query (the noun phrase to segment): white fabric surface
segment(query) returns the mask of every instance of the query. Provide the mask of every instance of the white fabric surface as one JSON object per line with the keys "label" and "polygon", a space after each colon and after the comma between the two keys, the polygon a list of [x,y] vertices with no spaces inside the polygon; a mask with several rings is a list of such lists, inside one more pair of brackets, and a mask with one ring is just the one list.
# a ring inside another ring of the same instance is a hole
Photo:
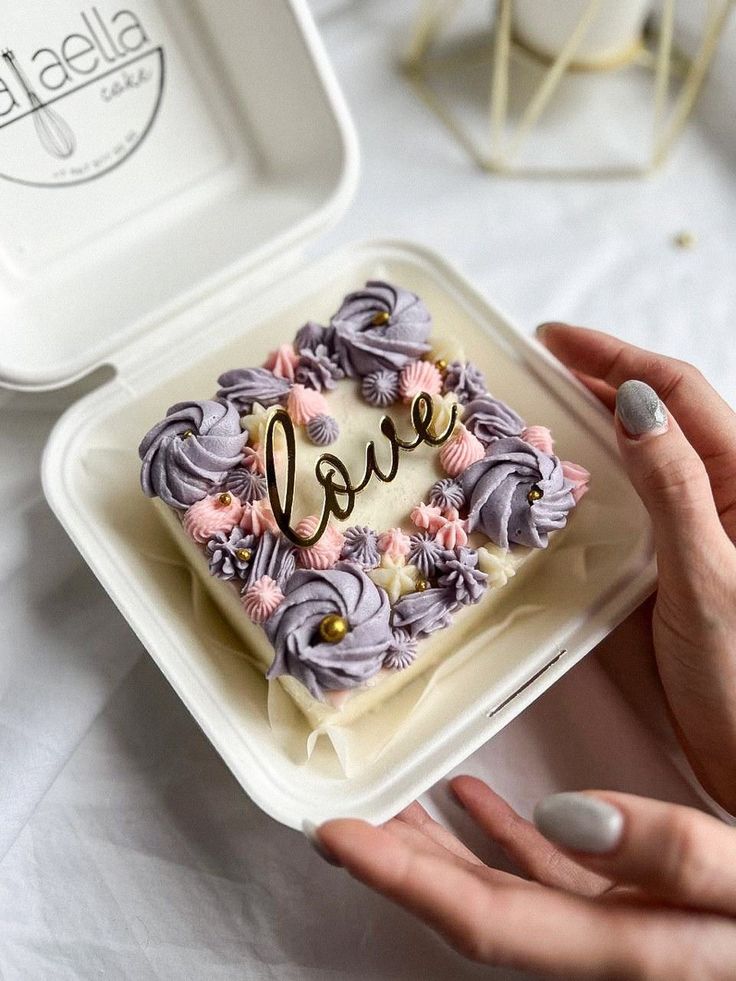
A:
{"label": "white fabric surface", "polygon": [[[42,446],[55,419],[82,389],[41,396],[0,394],[0,952],[3,981],[82,978],[181,979],[466,978],[488,973],[461,960],[427,930],[321,861],[299,835],[271,821],[247,799],[71,546],[43,500],[38,473]],[[629,339],[696,362],[729,399],[736,401],[733,256],[736,245],[736,131],[731,104],[736,63],[734,25],[694,121],[667,167],[652,179],[632,182],[551,183],[493,179],[475,170],[392,68],[399,38],[405,34],[413,6],[384,0],[330,1],[317,4],[327,44],[358,125],[364,167],[358,196],[349,214],[318,248],[383,234],[424,242],[455,261],[491,299],[529,329],[548,317],[601,325]],[[695,804],[697,797],[592,656],[460,768],[483,776],[525,814],[543,793],[603,785]],[[488,851],[439,784],[424,802]],[[670,238],[683,228],[698,235],[695,250],[674,250]]]}

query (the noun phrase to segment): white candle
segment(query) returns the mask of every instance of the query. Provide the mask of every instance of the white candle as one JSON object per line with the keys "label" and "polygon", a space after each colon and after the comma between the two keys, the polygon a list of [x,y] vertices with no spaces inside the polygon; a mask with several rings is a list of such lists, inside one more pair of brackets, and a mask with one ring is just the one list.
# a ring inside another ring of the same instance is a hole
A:
{"label": "white candle", "polygon": [[[572,62],[593,63],[613,62],[622,57],[635,46],[641,36],[645,20],[651,8],[651,0],[599,0],[598,7],[576,49]],[[592,0],[512,0],[512,14],[514,34],[522,44],[547,57],[556,58],[591,5]]]}

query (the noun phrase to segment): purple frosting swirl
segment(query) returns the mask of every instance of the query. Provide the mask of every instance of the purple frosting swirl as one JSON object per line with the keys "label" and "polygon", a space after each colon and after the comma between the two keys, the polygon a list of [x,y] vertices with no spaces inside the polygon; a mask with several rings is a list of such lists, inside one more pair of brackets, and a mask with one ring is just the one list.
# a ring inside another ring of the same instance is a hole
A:
{"label": "purple frosting swirl", "polygon": [[266,575],[273,579],[283,588],[284,584],[295,571],[295,547],[279,534],[265,531],[259,539],[250,563],[247,581],[248,586]]}
{"label": "purple frosting swirl", "polygon": [[411,535],[407,561],[416,567],[424,578],[431,578],[435,573],[438,562],[446,550],[428,532],[422,531]]}
{"label": "purple frosting swirl", "polygon": [[406,668],[415,660],[417,643],[407,631],[400,629],[395,629],[383,663],[386,668],[397,670],[402,670]]}
{"label": "purple frosting swirl", "polygon": [[208,400],[177,403],[168,409],[166,417],[149,431],[139,446],[139,455],[142,461],[140,478],[143,491],[148,497],[158,497],[170,507],[183,510],[206,496],[216,485],[220,484],[226,474],[240,463],[247,436],[241,429],[238,411],[231,405],[220,401]]}
{"label": "purple frosting swirl", "polygon": [[468,526],[470,531],[478,529],[499,546],[506,549],[511,541],[529,547],[543,548],[547,546],[549,532],[565,527],[568,513],[575,505],[571,482],[564,477],[561,460],[538,450],[517,436],[497,440],[492,443],[485,458],[470,466],[460,478],[465,493],[469,503]]}
{"label": "purple frosting swirl", "polygon": [[317,344],[314,348],[304,347],[299,350],[300,360],[295,373],[295,382],[319,391],[335,389],[338,380],[344,378],[344,372],[324,344]]}
{"label": "purple frosting swirl", "polygon": [[[228,533],[218,532],[206,543],[206,553],[209,558],[209,570],[212,575],[223,580],[231,580],[235,578],[245,579],[256,547],[256,537],[251,534],[247,534],[241,527],[237,526]],[[250,557],[246,559],[238,555],[245,550],[250,551]]]}
{"label": "purple frosting swirl", "polygon": [[337,421],[334,417],[324,414],[313,417],[307,424],[306,429],[307,436],[314,445],[321,446],[326,446],[336,441],[339,435],[339,425]]}
{"label": "purple frosting swirl", "polygon": [[313,321],[307,321],[296,333],[293,346],[296,351],[300,353],[303,348],[313,349],[320,345],[324,345],[331,355],[334,351],[334,328],[325,326]]}
{"label": "purple frosting swirl", "polygon": [[368,404],[378,407],[384,408],[394,403],[398,397],[399,389],[399,373],[388,369],[380,369],[365,376],[362,381],[361,390],[363,397]]}
{"label": "purple frosting swirl", "polygon": [[487,393],[466,403],[463,415],[463,422],[466,427],[484,446],[488,446],[494,441],[500,438],[520,435],[525,427],[525,422],[516,412],[505,403]]}
{"label": "purple frosting swirl", "polygon": [[234,405],[240,414],[250,413],[255,402],[266,408],[284,401],[289,393],[291,383],[286,379],[276,376],[270,370],[263,368],[233,369],[221,375],[218,380],[220,387],[217,393],[218,397]]}
{"label": "purple frosting swirl", "polygon": [[227,474],[221,486],[223,490],[228,490],[237,496],[242,503],[249,503],[264,498],[267,493],[267,482],[264,476],[244,467],[237,467]]}
{"label": "purple frosting swirl", "polygon": [[453,478],[444,478],[439,480],[431,487],[429,495],[429,503],[434,506],[444,509],[454,508],[459,511],[465,504],[465,495],[459,482]]}
{"label": "purple frosting swirl", "polygon": [[486,384],[482,372],[470,362],[455,361],[448,366],[445,372],[443,382],[443,393],[453,392],[457,396],[459,403],[466,403],[484,394],[486,390]]}
{"label": "purple frosting swirl", "polygon": [[[324,571],[306,569],[295,572],[284,588],[284,600],[264,626],[275,651],[274,660],[267,674],[269,679],[288,674],[300,680],[315,698],[323,700],[325,691],[350,689],[361,685],[379,671],[391,638],[389,597],[356,565],[350,562],[339,562],[333,569]],[[347,620],[348,631],[343,640],[331,643],[321,640],[320,625],[325,616],[336,614]]]}
{"label": "purple frosting swirl", "polygon": [[380,555],[378,547],[378,536],[374,530],[366,526],[353,526],[344,531],[344,543],[341,558],[356,562],[365,569],[371,569],[377,567],[380,561]]}
{"label": "purple frosting swirl", "polygon": [[476,549],[460,547],[453,550],[445,551],[438,565],[439,578],[438,585],[452,589],[459,604],[466,605],[477,603],[480,599],[487,586],[487,575],[477,568],[478,556]]}
{"label": "purple frosting swirl", "polygon": [[430,349],[427,341],[431,328],[431,317],[425,305],[413,292],[379,281],[369,281],[364,289],[348,295],[331,321],[335,329],[335,349],[339,362],[348,376],[364,376],[383,367],[399,371],[408,363],[423,356]]}
{"label": "purple frosting swirl", "polygon": [[405,630],[414,638],[419,638],[445,628],[451,623],[454,612],[459,608],[454,589],[445,587],[428,589],[424,591],[405,594],[392,607],[392,619],[393,627]]}

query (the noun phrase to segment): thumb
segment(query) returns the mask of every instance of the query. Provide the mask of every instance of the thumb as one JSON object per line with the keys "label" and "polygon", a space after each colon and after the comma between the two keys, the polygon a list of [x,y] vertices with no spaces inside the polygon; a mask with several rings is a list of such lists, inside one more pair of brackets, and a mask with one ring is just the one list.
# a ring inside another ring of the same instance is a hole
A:
{"label": "thumb", "polygon": [[616,397],[616,429],[621,457],[631,480],[649,513],[653,524],[660,574],[676,568],[680,573],[692,564],[693,556],[703,555],[703,548],[719,541],[723,534],[705,466],[671,414],[653,389],[643,381],[629,380],[619,386]]}

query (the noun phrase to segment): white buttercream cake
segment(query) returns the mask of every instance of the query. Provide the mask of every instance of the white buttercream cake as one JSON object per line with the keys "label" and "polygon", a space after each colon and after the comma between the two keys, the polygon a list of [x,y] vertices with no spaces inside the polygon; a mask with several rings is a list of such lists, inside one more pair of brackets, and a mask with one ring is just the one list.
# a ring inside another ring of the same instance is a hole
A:
{"label": "white buttercream cake", "polygon": [[345,724],[372,708],[458,648],[479,617],[492,618],[497,592],[560,531],[588,485],[589,472],[556,456],[551,432],[542,425],[528,425],[512,408],[489,394],[482,374],[452,341],[450,332],[433,327],[430,312],[416,294],[385,282],[373,282],[347,296],[328,324],[306,323],[276,348],[263,366],[236,368],[221,375],[213,398],[175,404],[140,443],[142,488],[148,496],[157,497],[160,512],[194,571],[240,636],[246,656],[273,681],[282,684],[313,726],[336,719]]}

